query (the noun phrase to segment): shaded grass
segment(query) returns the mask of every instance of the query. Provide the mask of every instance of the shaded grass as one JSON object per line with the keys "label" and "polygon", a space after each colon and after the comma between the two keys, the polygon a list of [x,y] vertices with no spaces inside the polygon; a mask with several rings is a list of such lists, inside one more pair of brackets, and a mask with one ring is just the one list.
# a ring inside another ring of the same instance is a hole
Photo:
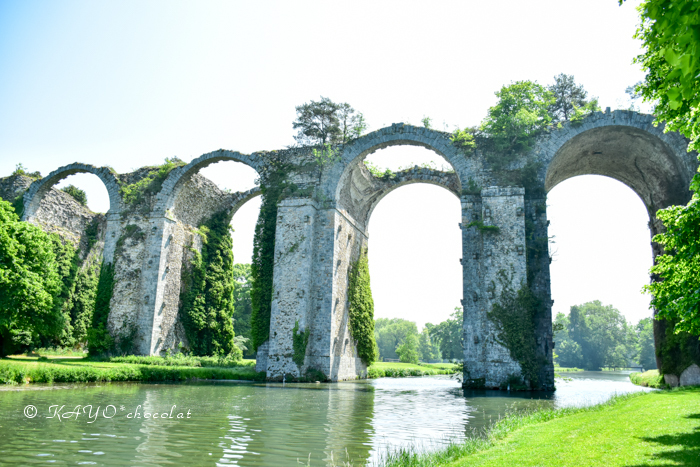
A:
{"label": "shaded grass", "polygon": [[649,387],[653,388],[664,389],[668,388],[668,386],[664,380],[663,375],[659,374],[659,372],[656,368],[655,370],[649,370],[643,373],[637,372],[632,373],[629,375],[630,379],[633,384],[645,387]]}
{"label": "shaded grass", "polygon": [[87,382],[132,381],[183,381],[199,379],[210,379],[247,380],[264,381],[265,373],[255,371],[254,367],[249,366],[233,368],[148,365],[108,362],[97,362],[84,359],[79,360],[73,359],[34,360],[29,358],[10,358],[0,360],[0,384]]}
{"label": "shaded grass", "polygon": [[663,465],[700,466],[700,388],[696,387],[663,392],[637,393],[614,397],[605,403],[583,408],[546,409],[528,413],[511,413],[481,433],[476,432],[464,442],[455,443],[435,453],[425,454],[415,449],[398,450],[385,456],[380,465],[391,466],[582,466],[604,465],[608,467],[623,466],[629,467]]}
{"label": "shaded grass", "polygon": [[237,360],[231,357],[209,357],[187,356],[180,354],[165,357],[155,356],[135,356],[111,357],[105,361],[116,363],[122,363],[163,366],[211,367],[234,368],[255,366],[255,360],[249,359],[241,359]]}
{"label": "shaded grass", "polygon": [[65,356],[78,357],[85,357],[87,353],[80,350],[74,350],[69,348],[53,347],[43,348],[35,349],[27,356],[45,356],[49,357],[54,356],[60,356],[67,357]]}
{"label": "shaded grass", "polygon": [[395,377],[423,376],[434,375],[441,375],[454,374],[458,371],[456,365],[452,364],[416,364],[396,362],[374,362],[368,369],[368,378]]}

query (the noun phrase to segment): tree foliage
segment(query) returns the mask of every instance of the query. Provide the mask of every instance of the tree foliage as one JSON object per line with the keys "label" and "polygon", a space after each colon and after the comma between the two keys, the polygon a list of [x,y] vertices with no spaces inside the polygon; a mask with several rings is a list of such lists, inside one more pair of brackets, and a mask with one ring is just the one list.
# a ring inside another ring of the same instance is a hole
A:
{"label": "tree foliage", "polygon": [[696,174],[690,187],[696,192],[687,206],[673,206],[657,212],[657,218],[663,222],[666,232],[654,236],[653,240],[664,247],[665,254],[657,256],[650,271],[660,279],[645,286],[645,291],[652,294],[651,304],[657,311],[657,318],[675,321],[675,332],[685,331],[695,335],[700,335],[700,194],[700,175]]}
{"label": "tree foliage", "polygon": [[557,330],[555,336],[557,359],[557,363],[566,367],[577,367],[589,370],[598,370],[604,367],[627,367],[637,359],[638,351],[638,341],[636,329],[627,323],[623,315],[610,305],[604,306],[599,300],[572,307],[568,316],[560,312],[556,317],[554,326]]}
{"label": "tree foliage", "polygon": [[196,254],[181,312],[182,319],[192,353],[196,355],[232,355],[240,359],[241,352],[234,342],[233,318],[234,314],[234,287],[232,241],[230,233],[230,215],[226,212],[217,213],[199,229],[203,237],[202,254]]}
{"label": "tree foliage", "polygon": [[646,318],[639,321],[635,328],[637,337],[636,347],[637,361],[644,369],[654,369],[657,367],[655,351],[653,324],[653,318]]}
{"label": "tree foliage", "polygon": [[463,330],[463,312],[460,307],[456,307],[450,318],[436,325],[432,325],[426,324],[430,334],[431,339],[438,347],[441,355],[443,359],[456,360],[460,361],[464,359],[463,344],[462,340]]}
{"label": "tree foliage", "polygon": [[368,127],[362,113],[357,113],[348,103],[336,103],[325,97],[321,97],[320,101],[311,101],[296,107],[297,118],[293,123],[293,128],[299,132],[294,137],[298,144],[308,146],[344,144],[353,138],[359,137]]}
{"label": "tree foliage", "polygon": [[234,329],[236,342],[243,352],[245,358],[252,357],[253,354],[252,350],[244,349],[238,343],[240,338],[251,339],[251,318],[252,308],[250,295],[252,284],[251,264],[237,263],[233,265],[233,286],[234,314]]}
{"label": "tree foliage", "polygon": [[487,117],[482,122],[480,130],[486,138],[486,152],[491,162],[498,168],[502,168],[513,160],[517,154],[529,150],[534,139],[540,132],[548,128],[552,121],[549,109],[555,100],[551,93],[547,88],[532,81],[519,81],[503,87],[495,93],[499,100],[494,106],[489,108]]}
{"label": "tree foliage", "polygon": [[60,189],[69,195],[74,198],[77,202],[83,206],[87,206],[87,195],[85,191],[71,184],[67,186]]}
{"label": "tree foliage", "polygon": [[597,98],[587,99],[588,94],[582,85],[576,83],[573,75],[567,75],[562,73],[554,77],[555,83],[547,87],[554,99],[550,105],[548,111],[554,124],[575,119],[580,118],[585,114],[598,110]]}
{"label": "tree foliage", "polygon": [[12,337],[39,335],[57,336],[65,323],[65,317],[57,305],[62,289],[62,280],[57,266],[53,243],[58,240],[32,224],[21,222],[8,202],[0,200],[0,354],[4,355],[11,344]]}
{"label": "tree foliage", "polygon": [[395,351],[399,357],[400,361],[406,363],[412,363],[417,364],[419,361],[419,342],[418,338],[416,334],[408,334],[402,343],[397,346]]}
{"label": "tree foliage", "polygon": [[407,336],[412,335],[418,335],[417,323],[399,318],[380,318],[375,321],[375,337],[380,356],[385,359],[398,359],[399,357],[396,351],[397,347],[404,342]]}
{"label": "tree foliage", "polygon": [[418,347],[420,361],[427,362],[440,359],[441,354],[438,345],[433,342],[428,325],[431,323],[426,323],[426,327],[421,332],[419,336]]}
{"label": "tree foliage", "polygon": [[655,103],[654,113],[658,121],[666,121],[666,131],[679,131],[692,140],[690,149],[698,149],[698,139],[700,135],[700,9],[697,0],[647,0],[640,5],[641,22],[634,37],[641,40],[644,51],[635,60],[647,73],[643,82],[636,87],[646,101]]}

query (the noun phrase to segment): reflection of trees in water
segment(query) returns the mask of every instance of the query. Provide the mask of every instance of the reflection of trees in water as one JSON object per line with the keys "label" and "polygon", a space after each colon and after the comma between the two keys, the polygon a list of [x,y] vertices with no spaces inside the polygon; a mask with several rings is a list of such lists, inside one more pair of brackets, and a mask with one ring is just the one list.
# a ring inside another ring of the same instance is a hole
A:
{"label": "reflection of trees in water", "polygon": [[372,425],[377,436],[373,438],[374,449],[378,452],[395,449],[401,446],[411,446],[416,445],[420,448],[431,449],[454,439],[464,439],[465,427],[469,427],[474,409],[462,395],[461,390],[454,379],[429,377],[428,378],[383,378],[375,381],[375,409]]}
{"label": "reflection of trees in water", "polygon": [[374,434],[372,423],[374,412],[374,388],[366,384],[344,383],[337,383],[333,389],[328,391],[328,405],[327,422],[325,427],[327,435],[326,440],[325,459],[328,464],[336,465],[347,462],[353,465],[364,465],[368,459]]}
{"label": "reflection of trees in water", "polygon": [[261,466],[274,465],[290,465],[296,463],[297,459],[305,465],[308,461],[313,466],[326,466],[332,458],[338,463],[346,460],[346,451],[353,464],[363,464],[368,458],[372,434],[371,421],[373,410],[373,392],[365,384],[310,384],[247,386],[247,393],[233,411],[234,417],[229,416],[228,450],[231,455],[240,456],[245,465]]}
{"label": "reflection of trees in water", "polygon": [[[146,390],[139,412],[142,418],[125,419],[132,423],[140,423],[139,432],[144,435],[141,442],[135,449],[136,453],[133,460],[140,465],[160,465],[184,460],[183,452],[191,442],[181,435],[183,431],[188,430],[188,425],[194,420],[178,419],[145,418],[145,413],[151,414],[155,412],[159,414],[170,413],[174,399],[180,399],[180,393],[175,398],[175,391],[166,387],[162,388],[155,388]],[[186,412],[187,408],[177,406],[173,411],[173,418],[182,408]],[[134,413],[138,406],[134,406],[127,409]],[[187,456],[189,463],[198,463]],[[123,412],[121,417],[127,417]]]}

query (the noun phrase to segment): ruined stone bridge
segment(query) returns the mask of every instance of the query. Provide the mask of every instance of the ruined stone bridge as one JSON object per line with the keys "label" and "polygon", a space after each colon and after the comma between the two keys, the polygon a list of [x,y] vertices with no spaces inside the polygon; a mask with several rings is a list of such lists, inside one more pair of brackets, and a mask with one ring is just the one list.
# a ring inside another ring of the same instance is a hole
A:
{"label": "ruined stone bridge", "polygon": [[[483,382],[486,387],[496,387],[511,374],[521,374],[521,365],[498,337],[498,327],[487,316],[506,286],[517,289],[526,283],[542,304],[534,325],[540,388],[553,387],[551,307],[546,193],[559,183],[577,175],[596,174],[615,178],[634,190],[648,209],[652,236],[662,228],[654,215],[659,208],[689,202],[689,184],[698,166],[696,155],[687,152],[687,140],[675,133],[666,133],[652,124],[653,117],[625,110],[593,114],[577,125],[568,124],[540,137],[533,149],[503,170],[495,170],[480,152],[465,152],[454,146],[448,133],[398,123],[365,135],[340,148],[338,160],[320,165],[308,147],[250,154],[224,150],[209,153],[171,171],[144,209],[129,207],[120,196],[120,186],[139,174],[116,174],[112,170],[78,163],[63,167],[31,185],[24,196],[24,220],[41,224],[63,221],[51,217],[44,197],[59,180],[78,172],[94,173],[105,183],[111,200],[104,231],[104,259],[115,266],[115,284],[109,319],[110,332],[118,333],[128,320],[137,324],[137,353],[156,355],[186,340],[178,315],[182,268],[191,250],[201,248],[195,229],[218,211],[234,212],[249,199],[260,194],[260,189],[226,194],[197,172],[211,163],[230,160],[241,162],[256,170],[264,187],[276,160],[293,164],[288,178],[299,190],[278,203],[270,340],[258,349],[258,366],[271,379],[302,374],[310,367],[321,371],[334,381],[352,379],[366,374],[366,366],[359,360],[348,322],[348,269],[367,245],[369,220],[377,203],[392,190],[409,183],[428,183],[444,187],[461,200],[464,331],[464,357],[469,379]],[[387,146],[420,145],[442,156],[454,169],[448,172],[418,167],[380,178],[371,174],[362,162],[370,154]],[[311,331],[304,364],[299,368],[293,361],[292,334],[295,323]],[[532,174],[528,181],[519,176],[527,166]],[[656,329],[657,337],[664,332],[662,322]],[[509,283],[502,281],[504,270]]]}

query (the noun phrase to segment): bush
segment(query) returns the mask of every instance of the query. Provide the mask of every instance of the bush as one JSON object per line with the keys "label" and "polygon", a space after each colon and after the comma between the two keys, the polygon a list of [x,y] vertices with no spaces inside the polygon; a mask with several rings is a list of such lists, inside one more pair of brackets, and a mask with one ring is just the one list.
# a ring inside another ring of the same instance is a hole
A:
{"label": "bush", "polygon": [[85,192],[81,189],[71,184],[67,186],[59,189],[74,198],[77,202],[83,206],[87,206],[87,196]]}

